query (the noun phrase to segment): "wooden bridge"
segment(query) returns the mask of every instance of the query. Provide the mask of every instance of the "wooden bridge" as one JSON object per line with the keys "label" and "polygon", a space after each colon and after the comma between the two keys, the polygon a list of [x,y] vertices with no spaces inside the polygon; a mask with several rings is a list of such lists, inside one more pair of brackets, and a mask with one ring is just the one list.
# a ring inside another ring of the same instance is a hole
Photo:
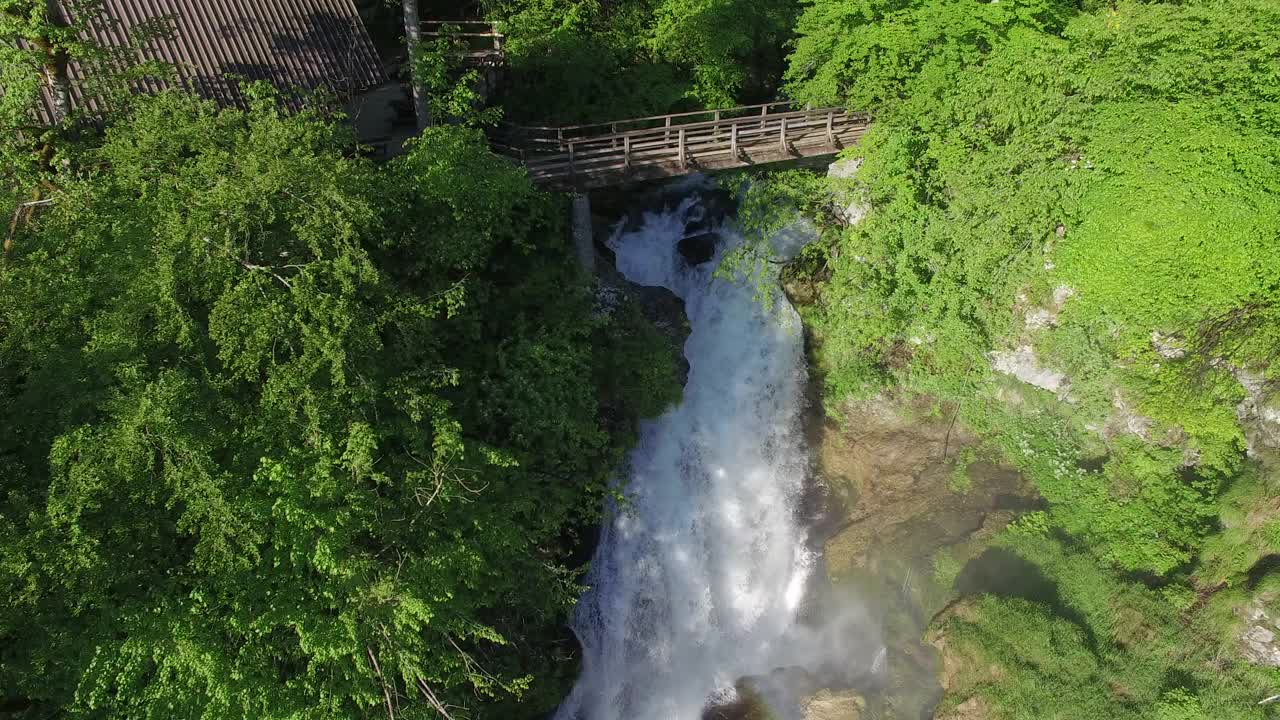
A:
{"label": "wooden bridge", "polygon": [[[560,127],[501,126],[489,134],[494,149],[523,164],[535,182],[554,189],[585,190],[623,183],[830,155],[857,141],[869,126],[870,116],[840,108],[805,109],[787,101],[724,109],[670,114],[603,123]],[[422,35],[427,38],[451,38],[466,64],[496,70],[504,61],[504,36],[499,27],[487,21],[471,20],[445,21],[429,20],[422,22]]]}
{"label": "wooden bridge", "polygon": [[608,123],[562,127],[503,126],[491,134],[494,148],[524,164],[534,182],[557,189],[587,190],[610,185],[835,154],[862,137],[870,122],[870,116],[840,108],[802,109],[787,101],[726,109],[662,115]]}

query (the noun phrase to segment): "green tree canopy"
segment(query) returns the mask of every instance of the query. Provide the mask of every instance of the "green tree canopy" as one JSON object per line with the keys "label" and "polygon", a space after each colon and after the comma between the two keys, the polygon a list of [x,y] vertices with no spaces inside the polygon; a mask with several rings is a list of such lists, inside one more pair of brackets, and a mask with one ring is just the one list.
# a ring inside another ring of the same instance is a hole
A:
{"label": "green tree canopy", "polygon": [[144,100],[128,122],[111,126],[101,147],[87,152],[44,212],[22,228],[0,266],[0,409],[7,432],[0,444],[0,584],[0,679],[4,704],[89,717],[382,717],[389,702],[399,717],[435,717],[439,702],[456,718],[536,713],[558,699],[571,646],[560,629],[577,590],[568,560],[573,529],[590,521],[640,412],[656,412],[671,396],[671,362],[630,315],[596,316],[568,252],[559,201],[534,189],[522,173],[488,151],[479,132],[454,126],[431,129],[402,157],[381,168],[354,156],[345,130],[311,112],[287,118],[258,90],[252,111],[222,110],[175,93]]}
{"label": "green tree canopy", "polygon": [[[1242,368],[1274,377],[1280,291],[1279,147],[1275,144],[1279,12],[1273,3],[1245,0],[1097,5],[1034,0],[979,4],[946,0],[899,2],[818,0],[805,11],[788,73],[792,95],[813,102],[841,101],[876,113],[877,121],[863,142],[860,181],[873,210],[865,222],[832,238],[818,270],[828,278],[818,318],[829,386],[836,394],[869,392],[891,379],[963,405],[970,422],[996,430],[1007,453],[1032,473],[1065,527],[1087,537],[1102,556],[1124,568],[1165,574],[1189,562],[1211,525],[1217,487],[1242,466],[1244,443],[1235,408],[1245,393],[1235,374]],[[1041,363],[1066,377],[1066,409],[1030,402],[1019,420],[1001,419],[1010,390],[990,366],[989,351],[1031,345]],[[1143,416],[1147,444],[1113,431],[1118,405]],[[1046,306],[1054,308],[1049,326],[1034,332],[1026,319]],[[1110,456],[1101,469],[1072,467],[1081,454]],[[1163,356],[1153,337],[1181,348],[1176,359]]]}
{"label": "green tree canopy", "polygon": [[783,63],[784,50],[799,8],[793,0],[622,0],[614,3],[597,0],[495,0],[491,14],[500,21],[507,36],[508,84],[502,103],[509,118],[536,124],[604,121],[704,107],[726,107],[741,103],[773,99]]}

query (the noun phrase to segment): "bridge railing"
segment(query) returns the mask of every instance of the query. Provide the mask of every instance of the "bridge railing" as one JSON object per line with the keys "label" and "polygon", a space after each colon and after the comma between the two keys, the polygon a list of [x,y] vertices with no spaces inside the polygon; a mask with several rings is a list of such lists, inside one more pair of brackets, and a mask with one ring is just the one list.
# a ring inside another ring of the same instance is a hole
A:
{"label": "bridge railing", "polygon": [[499,133],[509,144],[536,150],[566,151],[568,141],[612,136],[639,130],[677,128],[681,125],[695,125],[705,123],[721,123],[738,119],[757,119],[761,117],[778,117],[784,113],[803,111],[798,104],[791,101],[781,101],[723,109],[695,111],[652,116],[600,123],[550,127],[507,124],[502,126]]}
{"label": "bridge railing", "polygon": [[504,52],[505,36],[494,23],[488,21],[472,20],[424,20],[420,22],[421,33],[425,38],[436,39],[443,37],[456,39],[465,46],[464,56],[468,61],[479,62],[495,62],[501,60]]}
{"label": "bridge railing", "polygon": [[767,156],[775,159],[833,151],[862,134],[870,117],[840,108],[797,110],[791,103],[771,103],[725,110],[675,114],[608,123],[555,128],[510,128],[494,140],[495,147],[521,161],[535,180],[573,182],[608,176],[627,176],[638,170],[660,169],[666,174],[675,174],[693,167],[727,167]]}

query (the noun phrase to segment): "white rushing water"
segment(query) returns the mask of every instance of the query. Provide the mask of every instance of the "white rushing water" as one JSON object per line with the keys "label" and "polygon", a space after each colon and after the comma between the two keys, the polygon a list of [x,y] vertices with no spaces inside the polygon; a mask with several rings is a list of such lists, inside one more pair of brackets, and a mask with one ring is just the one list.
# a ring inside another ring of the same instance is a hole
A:
{"label": "white rushing water", "polygon": [[[767,673],[781,662],[815,557],[805,548],[805,530],[796,516],[808,470],[801,420],[806,375],[799,318],[779,291],[773,308],[763,307],[749,285],[711,277],[723,254],[742,241],[733,229],[723,229],[714,259],[690,268],[675,249],[689,218],[702,210],[692,199],[665,213],[646,215],[642,228],[613,237],[618,269],[634,283],[666,287],[684,300],[692,331],[684,349],[691,367],[682,403],[643,427],[639,444],[631,455],[625,505],[605,525],[574,625],[585,651],[580,680],[555,717],[559,720],[698,720],[709,701],[731,700],[735,681],[744,676]],[[798,244],[794,233],[773,243],[782,255],[795,251],[778,244]]]}

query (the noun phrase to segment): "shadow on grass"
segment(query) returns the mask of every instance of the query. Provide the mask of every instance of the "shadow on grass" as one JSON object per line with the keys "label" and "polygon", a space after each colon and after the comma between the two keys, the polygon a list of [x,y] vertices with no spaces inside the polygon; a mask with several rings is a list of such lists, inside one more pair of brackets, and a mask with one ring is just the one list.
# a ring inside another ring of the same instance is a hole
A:
{"label": "shadow on grass", "polygon": [[995,547],[987,550],[967,563],[956,579],[955,588],[959,597],[988,594],[1004,597],[1015,597],[1046,605],[1057,616],[1072,622],[1083,632],[1088,649],[1096,655],[1099,649],[1096,636],[1081,614],[1063,602],[1056,583],[1047,578],[1037,565],[1004,548]]}

